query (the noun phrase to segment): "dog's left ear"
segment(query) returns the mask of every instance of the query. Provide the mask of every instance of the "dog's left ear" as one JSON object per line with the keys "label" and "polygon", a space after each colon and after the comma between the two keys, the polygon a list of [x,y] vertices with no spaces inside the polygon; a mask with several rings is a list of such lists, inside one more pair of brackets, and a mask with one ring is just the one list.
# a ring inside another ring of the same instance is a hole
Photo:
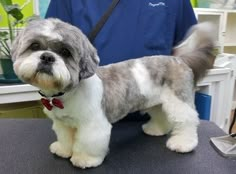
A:
{"label": "dog's left ear", "polygon": [[95,74],[96,68],[98,67],[99,61],[99,57],[98,57],[96,49],[91,45],[91,47],[86,49],[84,49],[84,54],[82,56],[79,64],[80,68],[79,78],[81,79],[85,79],[90,77]]}

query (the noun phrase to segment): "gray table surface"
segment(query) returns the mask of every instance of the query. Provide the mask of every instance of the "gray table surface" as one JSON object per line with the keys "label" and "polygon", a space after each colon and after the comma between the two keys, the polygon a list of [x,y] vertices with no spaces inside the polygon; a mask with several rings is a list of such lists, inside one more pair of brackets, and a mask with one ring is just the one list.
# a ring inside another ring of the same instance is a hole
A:
{"label": "gray table surface", "polygon": [[192,153],[184,154],[179,154],[166,149],[165,144],[168,136],[158,137],[153,137],[145,135],[141,129],[142,121],[128,121],[115,124],[113,128],[110,146],[110,152],[102,165],[96,168],[83,170],[72,166],[68,159],[63,159],[55,156],[50,153],[48,147],[55,139],[54,133],[51,129],[51,121],[47,119],[0,119],[0,174],[73,174],[77,173],[116,174],[159,174],[206,174],[236,174],[236,161],[222,157],[212,148],[209,141],[210,137],[225,135],[224,132],[213,123],[205,121],[202,121],[199,127],[199,145]]}

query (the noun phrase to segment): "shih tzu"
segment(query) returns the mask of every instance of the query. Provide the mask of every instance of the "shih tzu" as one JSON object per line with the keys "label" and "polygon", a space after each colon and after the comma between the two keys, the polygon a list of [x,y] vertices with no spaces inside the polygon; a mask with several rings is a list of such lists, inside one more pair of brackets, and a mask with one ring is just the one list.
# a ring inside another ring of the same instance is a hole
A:
{"label": "shih tzu", "polygon": [[32,21],[26,28],[22,30],[15,40],[12,47],[12,57],[14,64],[14,70],[20,79],[39,88],[42,96],[42,102],[45,106],[44,111],[53,121],[53,129],[57,136],[57,141],[50,145],[50,152],[64,158],[70,158],[73,165],[82,168],[94,167],[100,165],[103,161],[108,151],[110,137],[112,124],[126,116],[129,113],[136,111],[143,111],[149,114],[151,118],[148,122],[143,125],[143,131],[150,135],[159,136],[170,133],[170,137],[167,142],[167,146],[170,150],[183,153],[192,151],[196,147],[198,143],[197,127],[199,123],[198,114],[195,109],[194,100],[195,84],[205,74],[206,70],[212,67],[215,58],[212,53],[214,46],[214,38],[212,34],[213,27],[207,23],[199,24],[193,27],[189,32],[189,36],[180,46],[176,47],[174,56],[152,56],[129,60],[105,66],[98,67],[99,62],[99,58],[95,49],[84,34],[77,28],[69,24],[56,19],[49,19]]}

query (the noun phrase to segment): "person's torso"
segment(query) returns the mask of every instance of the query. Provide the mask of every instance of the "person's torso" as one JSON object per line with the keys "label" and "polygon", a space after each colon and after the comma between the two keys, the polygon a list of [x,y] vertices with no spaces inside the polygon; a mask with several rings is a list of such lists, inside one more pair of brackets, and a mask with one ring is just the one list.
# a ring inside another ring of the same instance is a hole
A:
{"label": "person's torso", "polygon": [[[178,9],[177,3],[171,2],[171,8],[169,5],[169,0],[120,0],[120,1],[105,24],[102,29],[98,34],[93,44],[97,48],[99,56],[101,60],[101,65],[123,61],[128,59],[151,55],[167,55],[171,54],[175,30],[175,22],[177,7]],[[112,2],[111,0],[101,0],[97,1],[91,0],[72,0],[72,24],[77,26],[87,35],[88,35]]]}

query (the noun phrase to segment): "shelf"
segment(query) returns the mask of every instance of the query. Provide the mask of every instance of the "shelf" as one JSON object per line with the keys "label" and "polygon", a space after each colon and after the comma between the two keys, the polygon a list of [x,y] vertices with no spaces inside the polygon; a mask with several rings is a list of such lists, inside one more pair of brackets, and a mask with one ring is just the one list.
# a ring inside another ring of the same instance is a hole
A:
{"label": "shelf", "polygon": [[232,13],[236,13],[236,10],[230,9],[219,9],[205,8],[194,8],[195,11],[202,12],[208,12],[206,13],[213,12],[223,12]]}
{"label": "shelf", "polygon": [[[198,83],[199,89],[207,94],[212,96],[212,100],[211,113],[210,120],[216,123],[217,125],[225,130],[228,130],[229,126],[230,115],[233,103],[233,97],[236,102],[236,95],[234,91],[236,89],[235,85],[236,77],[236,19],[236,10],[222,9],[198,8],[194,8],[195,14],[199,22],[212,22],[216,27],[217,33],[215,38],[218,40],[219,53],[230,53],[218,58],[215,63],[215,69],[208,72],[206,77]],[[217,67],[221,68],[223,69],[217,69]]]}
{"label": "shelf", "polygon": [[4,84],[0,84],[0,94],[14,93],[23,92],[33,92],[38,91],[38,88],[32,86],[27,84],[20,84],[14,85]]}
{"label": "shelf", "polygon": [[236,47],[236,42],[227,42],[229,43],[224,43],[224,46],[227,47]]}
{"label": "shelf", "polygon": [[30,85],[25,84],[9,85],[4,84],[0,84],[0,104],[13,103],[28,101],[33,101],[38,100],[42,97],[38,94],[38,90],[37,88]]}
{"label": "shelf", "polygon": [[198,14],[198,18],[197,16],[199,22],[211,21],[216,27],[217,31],[216,30],[215,37],[217,38],[217,42],[221,42],[222,38],[221,39],[221,35],[219,35],[220,31],[220,27],[222,23],[222,16],[224,15],[220,14]]}
{"label": "shelf", "polygon": [[236,46],[225,46],[224,49],[224,53],[232,54],[236,54]]}
{"label": "shelf", "polygon": [[194,10],[197,18],[199,22],[212,22],[216,27],[216,32],[215,38],[217,38],[217,42],[216,47],[218,47],[219,51],[219,53],[225,53],[236,54],[236,10],[225,9],[221,9],[201,8],[195,8]]}
{"label": "shelf", "polygon": [[225,41],[223,42],[228,43],[236,42],[236,13],[229,13],[228,15],[227,13],[226,29],[225,37]]}

